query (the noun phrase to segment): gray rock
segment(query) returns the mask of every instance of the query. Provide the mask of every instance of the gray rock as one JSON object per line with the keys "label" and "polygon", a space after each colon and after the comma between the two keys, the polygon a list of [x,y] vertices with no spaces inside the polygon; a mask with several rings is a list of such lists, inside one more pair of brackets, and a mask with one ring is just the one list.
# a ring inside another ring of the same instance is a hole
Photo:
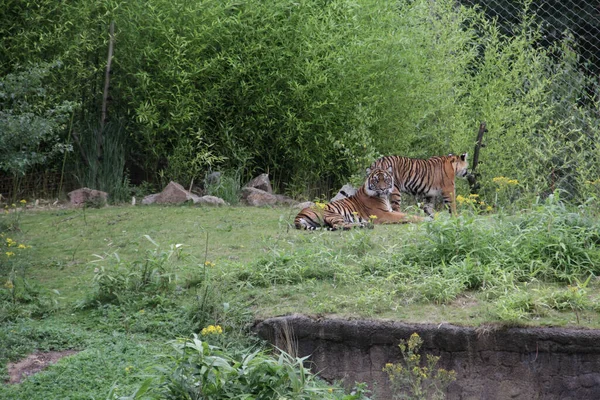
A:
{"label": "gray rock", "polygon": [[309,201],[305,201],[307,202],[298,203],[292,206],[296,209],[302,210],[306,208],[312,208],[316,206],[314,202]]}
{"label": "gray rock", "polygon": [[156,198],[159,194],[157,192],[156,194],[152,194],[145,196],[142,200],[141,204],[146,205],[155,203],[156,199]]}
{"label": "gray rock", "polygon": [[263,173],[250,181],[245,185],[243,186],[247,187],[259,189],[264,191],[270,194],[273,192],[268,175],[269,174]]}
{"label": "gray rock", "polygon": [[271,206],[277,204],[277,197],[274,195],[263,190],[258,189],[253,187],[243,187],[241,191],[241,200],[246,204],[252,206],[265,206],[269,205]]}
{"label": "gray rock", "polygon": [[176,204],[185,202],[193,199],[191,194],[181,185],[175,182],[171,181],[163,190],[163,191],[156,196],[155,201],[158,204]]}
{"label": "gray rock", "polygon": [[252,187],[243,187],[241,191],[241,198],[242,202],[248,205],[253,206],[263,206],[286,205],[292,206],[298,203],[291,198],[283,195],[274,194]]}
{"label": "gray rock", "polygon": [[353,195],[357,192],[357,189],[353,187],[353,186],[349,184],[345,184],[340,190],[330,201],[331,202],[345,198],[349,197]]}
{"label": "gray rock", "polygon": [[213,172],[209,174],[208,174],[205,179],[205,185],[208,186],[215,186],[219,184],[221,180],[221,172]]}
{"label": "gray rock", "polygon": [[69,192],[68,194],[70,201],[71,205],[77,206],[81,205],[89,201],[92,202],[106,202],[108,197],[108,193],[102,191],[91,189],[85,187]]}
{"label": "gray rock", "polygon": [[205,196],[200,197],[196,200],[194,200],[194,203],[203,205],[212,206],[224,206],[228,204],[222,199],[218,197],[214,196],[207,195]]}

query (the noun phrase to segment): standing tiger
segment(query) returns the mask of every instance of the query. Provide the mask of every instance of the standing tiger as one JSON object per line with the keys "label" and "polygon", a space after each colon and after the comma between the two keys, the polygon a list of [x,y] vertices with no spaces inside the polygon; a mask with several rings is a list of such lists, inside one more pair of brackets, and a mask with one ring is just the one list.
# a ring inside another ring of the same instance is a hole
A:
{"label": "standing tiger", "polygon": [[468,172],[467,153],[460,155],[437,156],[427,159],[419,159],[397,156],[385,156],[372,163],[371,168],[381,168],[385,169],[392,168],[394,177],[394,189],[390,197],[391,206],[394,211],[400,211],[400,193],[408,193],[414,195],[422,195],[426,198],[422,209],[429,217],[433,217],[434,213],[433,201],[436,196],[442,196],[445,205],[449,207],[449,212],[456,216],[455,185],[455,177],[466,177]]}
{"label": "standing tiger", "polygon": [[317,207],[304,208],[296,217],[294,222],[297,229],[307,229],[312,230],[323,227],[333,230],[342,229],[346,230],[356,226],[363,227],[370,221],[379,224],[416,222],[422,220],[422,217],[409,216],[403,213],[392,210],[389,197],[394,187],[394,180],[391,167],[389,168],[373,168],[367,169],[367,179],[354,195],[326,204],[322,210]]}

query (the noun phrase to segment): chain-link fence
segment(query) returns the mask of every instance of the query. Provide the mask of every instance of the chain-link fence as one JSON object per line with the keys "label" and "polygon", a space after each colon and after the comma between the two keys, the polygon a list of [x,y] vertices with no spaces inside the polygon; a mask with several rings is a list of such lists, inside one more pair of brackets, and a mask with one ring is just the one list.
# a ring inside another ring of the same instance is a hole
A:
{"label": "chain-link fence", "polygon": [[509,38],[521,35],[525,20],[534,21],[526,28],[536,30],[535,47],[546,50],[557,62],[548,68],[553,70],[549,75],[554,82],[554,94],[546,107],[555,109],[547,114],[547,123],[538,125],[534,130],[545,131],[536,135],[547,135],[545,139],[538,141],[539,148],[532,149],[532,154],[546,153],[537,159],[529,161],[533,164],[541,161],[538,171],[547,184],[545,194],[561,188],[567,196],[584,200],[591,196],[600,197],[600,151],[597,147],[600,131],[600,2],[589,0],[459,0],[462,5],[477,8],[484,12],[487,18],[497,24],[501,33]]}
{"label": "chain-link fence", "polygon": [[519,0],[460,0],[463,4],[471,6],[477,5],[483,9],[489,18],[495,18],[506,33],[510,34],[515,26],[519,26],[524,9],[537,16],[541,24],[543,40],[540,44],[547,47],[564,38],[568,35],[573,35],[580,57],[580,67],[591,75],[597,76],[600,72],[600,2],[591,0],[534,0],[529,3]]}

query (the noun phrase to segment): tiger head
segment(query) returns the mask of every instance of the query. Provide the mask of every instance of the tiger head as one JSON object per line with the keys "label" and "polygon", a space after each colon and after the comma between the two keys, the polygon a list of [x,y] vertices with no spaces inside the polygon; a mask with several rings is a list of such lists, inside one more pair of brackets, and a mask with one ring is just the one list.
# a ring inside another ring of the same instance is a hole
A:
{"label": "tiger head", "polygon": [[367,168],[367,178],[365,184],[365,190],[368,196],[375,197],[388,197],[391,193],[394,187],[393,170],[391,166],[386,169],[378,168],[370,169],[372,168]]}
{"label": "tiger head", "polygon": [[461,156],[450,154],[447,156],[455,172],[455,176],[460,177],[466,177],[468,174],[468,166],[467,157],[468,153],[464,153],[460,155]]}

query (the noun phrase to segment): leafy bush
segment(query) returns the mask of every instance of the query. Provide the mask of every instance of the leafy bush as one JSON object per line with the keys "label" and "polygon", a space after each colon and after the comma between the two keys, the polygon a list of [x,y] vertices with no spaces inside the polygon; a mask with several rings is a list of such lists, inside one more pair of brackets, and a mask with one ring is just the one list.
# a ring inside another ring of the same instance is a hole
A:
{"label": "leafy bush", "polygon": [[47,63],[20,70],[5,76],[0,76],[0,133],[0,170],[13,175],[23,175],[31,171],[33,167],[48,164],[53,157],[72,150],[71,145],[61,140],[60,136],[69,117],[75,109],[75,103],[67,101],[53,103],[53,96],[46,91],[46,79],[53,69],[60,69],[61,63]]}
{"label": "leafy bush", "polygon": [[[158,389],[148,390],[152,398],[171,399],[191,398],[196,399],[236,399],[240,398],[271,399],[289,398],[300,399],[323,399],[366,400],[364,388],[351,395],[345,395],[341,389],[328,386],[316,378],[304,365],[306,358],[294,358],[281,350],[276,358],[262,350],[246,351],[240,354],[232,354],[216,346],[210,345],[195,335],[190,339],[182,339],[171,342],[176,353],[170,366],[161,369],[160,383]],[[211,331],[207,327],[206,336],[214,332],[218,335],[218,327],[213,326]]]}
{"label": "leafy bush", "polygon": [[[483,198],[487,204],[509,206],[562,189],[570,199],[581,203],[600,194],[598,157],[594,150],[600,131],[600,120],[595,112],[598,81],[580,71],[576,44],[568,33],[552,47],[545,44],[538,21],[526,1],[514,26],[500,26],[477,8],[456,4],[454,0],[382,2],[368,0],[352,1],[288,0],[197,2],[154,0],[122,3],[74,1],[57,9],[51,0],[42,0],[34,10],[14,1],[1,11],[0,33],[8,40],[1,52],[0,74],[16,74],[16,65],[27,65],[54,57],[62,61],[62,69],[51,69],[46,87],[48,110],[68,101],[82,104],[73,119],[73,134],[93,133],[102,94],[109,22],[116,21],[116,39],[109,107],[112,122],[118,121],[124,132],[121,139],[103,145],[127,152],[103,152],[119,161],[89,165],[77,158],[81,182],[86,167],[96,181],[123,174],[122,162],[151,182],[178,179],[184,185],[201,179],[205,171],[215,168],[237,172],[243,181],[258,172],[269,171],[275,186],[307,199],[330,191],[353,174],[360,174],[380,153],[424,157],[471,149],[475,130],[482,119],[488,126],[480,169]],[[521,183],[510,198],[496,197],[494,177],[512,177]],[[62,139],[47,142],[69,144],[68,129],[52,129],[54,139],[59,131]],[[109,191],[124,192],[124,181],[112,179]],[[81,143],[81,149],[102,158],[95,147]]]}
{"label": "leafy bush", "polygon": [[389,363],[384,367],[383,371],[387,373],[393,390],[393,395],[395,399],[429,399],[444,399],[446,395],[445,391],[448,385],[456,379],[455,372],[442,369],[435,369],[440,357],[429,354],[426,355],[426,365],[421,367],[421,356],[419,352],[424,340],[417,333],[413,333],[408,340],[401,340],[399,346],[402,356],[402,363],[393,364]]}
{"label": "leafy bush", "polygon": [[122,262],[117,253],[113,254],[106,259],[101,256],[99,261],[108,260],[112,262],[106,267],[102,265],[94,269],[94,276],[93,280],[94,292],[89,298],[79,304],[79,308],[85,308],[97,305],[108,304],[126,304],[131,301],[136,301],[147,295],[153,296],[172,291],[174,283],[177,279],[176,271],[171,259],[182,256],[182,244],[171,245],[169,250],[160,250],[158,245],[150,237],[144,236],[157,247],[153,250],[149,250],[145,259],[131,262]]}

